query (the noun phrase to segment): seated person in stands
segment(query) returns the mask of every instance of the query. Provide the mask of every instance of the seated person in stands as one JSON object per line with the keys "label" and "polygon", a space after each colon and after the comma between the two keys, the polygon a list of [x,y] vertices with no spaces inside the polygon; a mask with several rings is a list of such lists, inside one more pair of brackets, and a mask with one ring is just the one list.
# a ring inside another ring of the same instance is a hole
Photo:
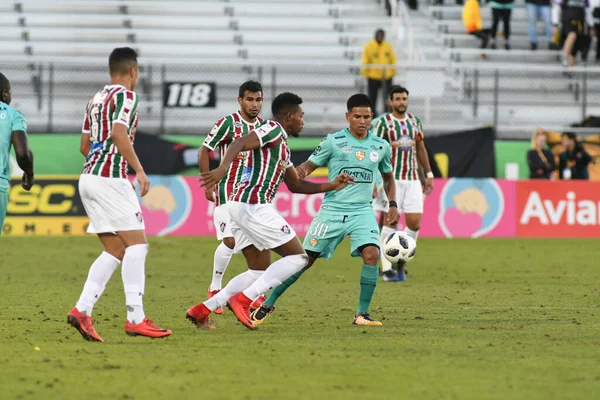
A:
{"label": "seated person in stands", "polygon": [[545,131],[539,129],[534,132],[532,139],[532,149],[527,152],[527,160],[530,171],[529,178],[532,179],[553,179],[552,175],[556,167],[553,153],[546,147],[546,136]]}
{"label": "seated person in stands", "polygon": [[465,28],[467,33],[481,39],[480,48],[486,48],[490,37],[491,29],[482,29],[482,21],[480,12],[480,8],[478,0],[467,0],[463,6],[462,17]]}
{"label": "seated person in stands", "polygon": [[587,39],[582,36],[595,36],[594,25],[594,21],[592,17],[592,11],[588,0],[554,0],[559,7],[553,7],[552,12],[552,17],[555,33],[557,33],[559,28],[559,21],[561,26],[561,38],[563,42],[563,56],[561,62],[565,67],[575,65],[575,57],[579,49],[587,58],[587,52],[584,53],[586,44],[589,46]]}
{"label": "seated person in stands", "polygon": [[564,132],[562,135],[562,143],[566,150],[560,154],[559,171],[561,179],[581,179],[585,180],[589,179],[587,167],[592,160],[591,156],[586,152],[581,144],[577,140],[576,134],[573,132]]}

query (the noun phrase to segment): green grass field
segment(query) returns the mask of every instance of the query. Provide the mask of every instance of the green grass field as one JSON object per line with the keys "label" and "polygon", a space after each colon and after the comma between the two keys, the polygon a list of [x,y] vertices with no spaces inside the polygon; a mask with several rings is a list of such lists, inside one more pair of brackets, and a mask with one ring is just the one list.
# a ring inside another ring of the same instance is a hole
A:
{"label": "green grass field", "polygon": [[[384,327],[361,328],[351,324],[357,302],[360,261],[350,258],[348,244],[344,243],[330,262],[320,261],[279,301],[277,310],[257,331],[247,331],[229,311],[213,318],[218,329],[211,332],[197,330],[184,319],[187,307],[205,299],[212,268],[212,254],[217,242],[211,238],[153,239],[148,260],[145,303],[146,314],[161,326],[172,328],[173,336],[160,340],[126,337],[123,328],[126,313],[119,269],[93,312],[96,328],[106,343],[86,343],[75,330],[66,324],[66,315],[79,296],[90,265],[101,249],[95,238],[4,238],[0,239],[1,286],[0,319],[0,399],[345,399],[591,399],[600,397],[600,335],[598,241],[504,240],[442,240],[420,239],[418,255],[409,266],[409,280],[404,283],[379,283],[370,313],[384,322]],[[242,256],[234,256],[225,280],[244,269]]]}

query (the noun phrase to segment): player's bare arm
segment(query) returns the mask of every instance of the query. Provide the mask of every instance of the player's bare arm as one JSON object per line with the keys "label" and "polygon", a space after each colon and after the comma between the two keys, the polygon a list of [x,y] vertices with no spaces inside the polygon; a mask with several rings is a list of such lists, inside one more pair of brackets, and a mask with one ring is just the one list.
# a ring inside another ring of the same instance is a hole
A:
{"label": "player's bare arm", "polygon": [[330,182],[324,183],[314,183],[300,178],[299,175],[294,167],[288,167],[284,176],[284,181],[289,190],[293,193],[313,194],[326,192],[334,190],[341,190],[349,184],[353,184],[354,182],[353,178],[346,174],[340,174],[335,179]]}
{"label": "player's bare arm", "polygon": [[[392,171],[387,173],[382,173],[383,183],[384,188],[388,199],[396,199],[396,186],[394,176]],[[385,220],[386,225],[391,226],[395,226],[397,223],[399,218],[397,206],[394,202],[390,201],[389,211],[386,213]]]}
{"label": "player's bare arm", "polygon": [[416,142],[416,146],[417,156],[419,164],[424,168],[426,175],[426,181],[424,187],[424,194],[429,195],[433,191],[434,185],[433,175],[429,161],[428,154],[424,144],[424,140],[422,139]]}
{"label": "player's bare arm", "polygon": [[[206,146],[202,145],[198,152],[198,162],[200,175],[203,173],[210,171],[209,166],[209,156],[210,150]],[[215,186],[211,187],[205,187],[205,196],[209,201],[214,202],[215,200]]]}
{"label": "player's bare arm", "polygon": [[252,131],[247,135],[233,142],[228,148],[220,164],[216,169],[206,172],[201,172],[200,177],[200,187],[212,187],[216,186],[226,173],[230,165],[240,152],[257,149],[261,147],[261,142],[256,132]]}
{"label": "player's bare arm", "polygon": [[140,195],[145,196],[148,192],[150,183],[134,150],[127,131],[127,127],[120,123],[114,123],[112,129],[112,139],[117,148],[118,152],[122,155],[136,173],[136,179],[140,187]]}
{"label": "player's bare arm", "polygon": [[12,132],[11,137],[12,144],[15,150],[16,159],[19,166],[24,172],[22,179],[22,187],[29,192],[34,183],[33,153],[32,152],[28,145],[28,141],[26,133],[23,131],[20,130]]}
{"label": "player's bare arm", "polygon": [[311,175],[318,166],[315,164],[307,160],[303,163],[300,166],[296,167],[296,170],[300,179],[303,179],[308,176]]}
{"label": "player's bare arm", "polygon": [[90,151],[91,145],[90,138],[90,134],[88,133],[82,133],[80,140],[80,153],[85,157],[87,157]]}

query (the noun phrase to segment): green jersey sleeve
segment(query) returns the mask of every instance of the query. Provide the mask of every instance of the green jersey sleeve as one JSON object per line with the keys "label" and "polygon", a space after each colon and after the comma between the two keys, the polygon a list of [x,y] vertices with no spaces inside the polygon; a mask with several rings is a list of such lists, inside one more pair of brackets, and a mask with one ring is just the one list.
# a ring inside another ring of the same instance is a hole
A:
{"label": "green jersey sleeve", "polygon": [[231,124],[228,118],[225,117],[217,121],[204,141],[203,145],[212,151],[218,146],[222,145],[227,139],[230,131]]}
{"label": "green jersey sleeve", "polygon": [[330,134],[323,139],[319,145],[313,152],[309,158],[308,161],[320,167],[327,165],[328,162],[332,154],[332,147],[330,138]]}
{"label": "green jersey sleeve", "polygon": [[388,173],[393,171],[391,159],[391,147],[390,145],[386,143],[386,151],[379,164],[379,170],[382,174],[384,173]]}
{"label": "green jersey sleeve", "polygon": [[258,137],[260,142],[260,146],[263,147],[268,144],[274,142],[280,138],[283,134],[282,127],[277,122],[270,121],[265,123],[258,128],[254,130]]}
{"label": "green jersey sleeve", "polygon": [[27,133],[27,124],[25,119],[22,114],[18,111],[14,110],[13,117],[11,123],[11,130],[14,131],[23,131]]}

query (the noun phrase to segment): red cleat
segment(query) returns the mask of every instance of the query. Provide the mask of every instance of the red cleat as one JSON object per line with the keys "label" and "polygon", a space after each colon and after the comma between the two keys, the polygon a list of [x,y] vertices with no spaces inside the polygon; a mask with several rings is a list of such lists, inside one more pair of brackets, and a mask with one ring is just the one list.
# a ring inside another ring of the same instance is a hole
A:
{"label": "red cleat", "polygon": [[241,292],[229,298],[229,299],[227,304],[229,308],[236,316],[240,322],[250,329],[254,329],[256,328],[250,317],[250,313],[249,308],[253,300],[250,299]]}
{"label": "red cleat", "polygon": [[[214,296],[221,291],[219,290],[215,290],[211,291],[209,285],[208,290],[208,299],[212,298]],[[219,308],[217,308],[214,312],[215,314],[219,314],[219,315],[223,313],[223,308],[221,307]]]}
{"label": "red cleat", "polygon": [[93,325],[92,318],[78,311],[77,308],[73,308],[68,314],[67,321],[69,324],[76,328],[85,340],[89,341],[104,342],[104,341],[98,334],[95,330]]}
{"label": "red cleat", "polygon": [[211,312],[203,303],[201,303],[192,307],[187,311],[186,318],[190,320],[197,328],[201,329],[212,330],[216,328],[212,325],[210,325],[209,316]]}
{"label": "red cleat", "polygon": [[266,301],[266,297],[264,295],[260,295],[262,296],[257,297],[251,304],[249,308],[251,314],[254,310],[255,310],[260,308],[265,301]]}
{"label": "red cleat", "polygon": [[152,338],[162,338],[171,335],[171,330],[160,328],[155,326],[152,321],[145,317],[142,323],[134,324],[127,320],[125,326],[125,330],[128,336],[144,336]]}

